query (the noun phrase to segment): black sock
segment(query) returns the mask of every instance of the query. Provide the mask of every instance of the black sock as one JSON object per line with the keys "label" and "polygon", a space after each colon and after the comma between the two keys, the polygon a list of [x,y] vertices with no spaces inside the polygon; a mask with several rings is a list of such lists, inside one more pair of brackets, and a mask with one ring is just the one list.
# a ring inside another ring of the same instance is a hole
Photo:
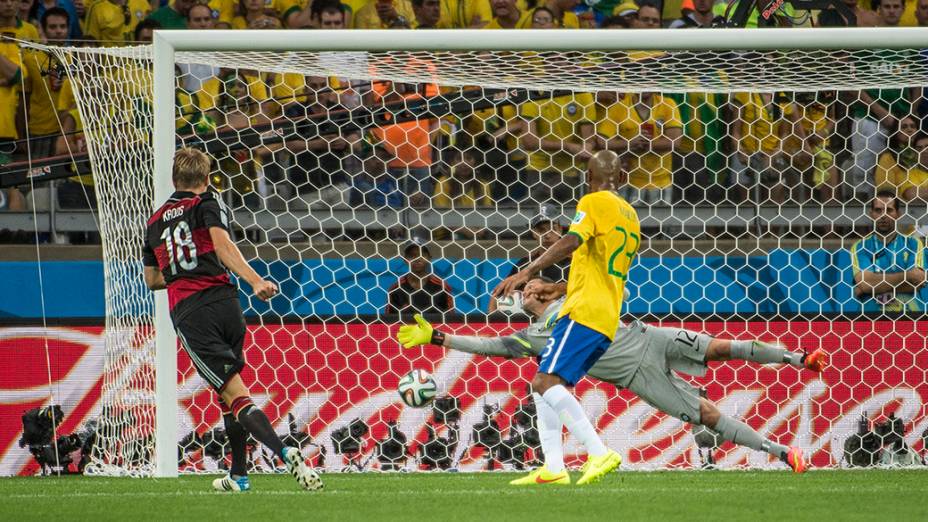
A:
{"label": "black sock", "polygon": [[273,451],[275,455],[282,457],[283,442],[274,431],[266,415],[258,408],[254,405],[249,397],[240,397],[234,401],[231,408],[239,424],[258,441]]}
{"label": "black sock", "polygon": [[223,417],[226,432],[231,449],[232,458],[230,470],[230,475],[242,477],[247,475],[247,469],[246,460],[247,454],[246,447],[247,433],[243,427],[234,417],[231,413],[226,413]]}

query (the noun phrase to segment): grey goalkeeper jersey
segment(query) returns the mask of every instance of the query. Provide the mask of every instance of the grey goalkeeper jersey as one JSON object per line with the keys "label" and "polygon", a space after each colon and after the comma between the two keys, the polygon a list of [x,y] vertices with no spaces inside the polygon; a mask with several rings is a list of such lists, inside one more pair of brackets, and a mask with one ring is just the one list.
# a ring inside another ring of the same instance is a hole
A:
{"label": "grey goalkeeper jersey", "polygon": [[[506,337],[451,336],[451,347],[456,350],[483,355],[513,358],[522,358],[540,355],[545,348],[564,300],[560,299],[550,304],[542,315],[526,328]],[[591,377],[623,387],[627,387],[637,371],[647,353],[651,340],[647,334],[649,327],[636,321],[628,325],[620,324],[613,341],[607,350],[588,372]],[[700,368],[693,368],[697,376]]]}

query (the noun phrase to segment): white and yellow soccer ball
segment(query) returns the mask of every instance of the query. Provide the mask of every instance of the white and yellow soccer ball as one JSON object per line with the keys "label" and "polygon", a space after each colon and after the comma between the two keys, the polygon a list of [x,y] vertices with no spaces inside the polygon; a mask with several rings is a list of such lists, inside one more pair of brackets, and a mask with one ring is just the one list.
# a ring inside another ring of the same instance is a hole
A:
{"label": "white and yellow soccer ball", "polygon": [[430,403],[435,397],[437,393],[437,385],[433,377],[426,371],[419,369],[414,369],[402,377],[399,382],[398,389],[398,393],[405,404],[412,407],[422,407]]}

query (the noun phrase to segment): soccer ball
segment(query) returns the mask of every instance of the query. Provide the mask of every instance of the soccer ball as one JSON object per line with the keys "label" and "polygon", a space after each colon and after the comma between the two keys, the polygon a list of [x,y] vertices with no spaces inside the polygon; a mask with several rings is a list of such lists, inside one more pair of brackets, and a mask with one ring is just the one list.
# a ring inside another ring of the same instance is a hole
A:
{"label": "soccer ball", "polygon": [[412,407],[423,407],[432,401],[437,393],[437,384],[431,375],[425,371],[420,369],[416,369],[411,371],[401,378],[398,387],[398,392],[404,403]]}

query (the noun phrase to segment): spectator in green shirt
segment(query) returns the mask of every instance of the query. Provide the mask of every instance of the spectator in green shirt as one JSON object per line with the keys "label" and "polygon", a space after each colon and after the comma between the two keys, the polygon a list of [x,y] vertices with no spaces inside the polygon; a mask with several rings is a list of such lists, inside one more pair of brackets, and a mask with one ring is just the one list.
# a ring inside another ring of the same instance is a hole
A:
{"label": "spectator in green shirt", "polygon": [[197,2],[196,0],[174,0],[169,4],[154,11],[148,18],[160,23],[161,27],[165,29],[187,29],[187,22],[186,18],[189,11]]}

